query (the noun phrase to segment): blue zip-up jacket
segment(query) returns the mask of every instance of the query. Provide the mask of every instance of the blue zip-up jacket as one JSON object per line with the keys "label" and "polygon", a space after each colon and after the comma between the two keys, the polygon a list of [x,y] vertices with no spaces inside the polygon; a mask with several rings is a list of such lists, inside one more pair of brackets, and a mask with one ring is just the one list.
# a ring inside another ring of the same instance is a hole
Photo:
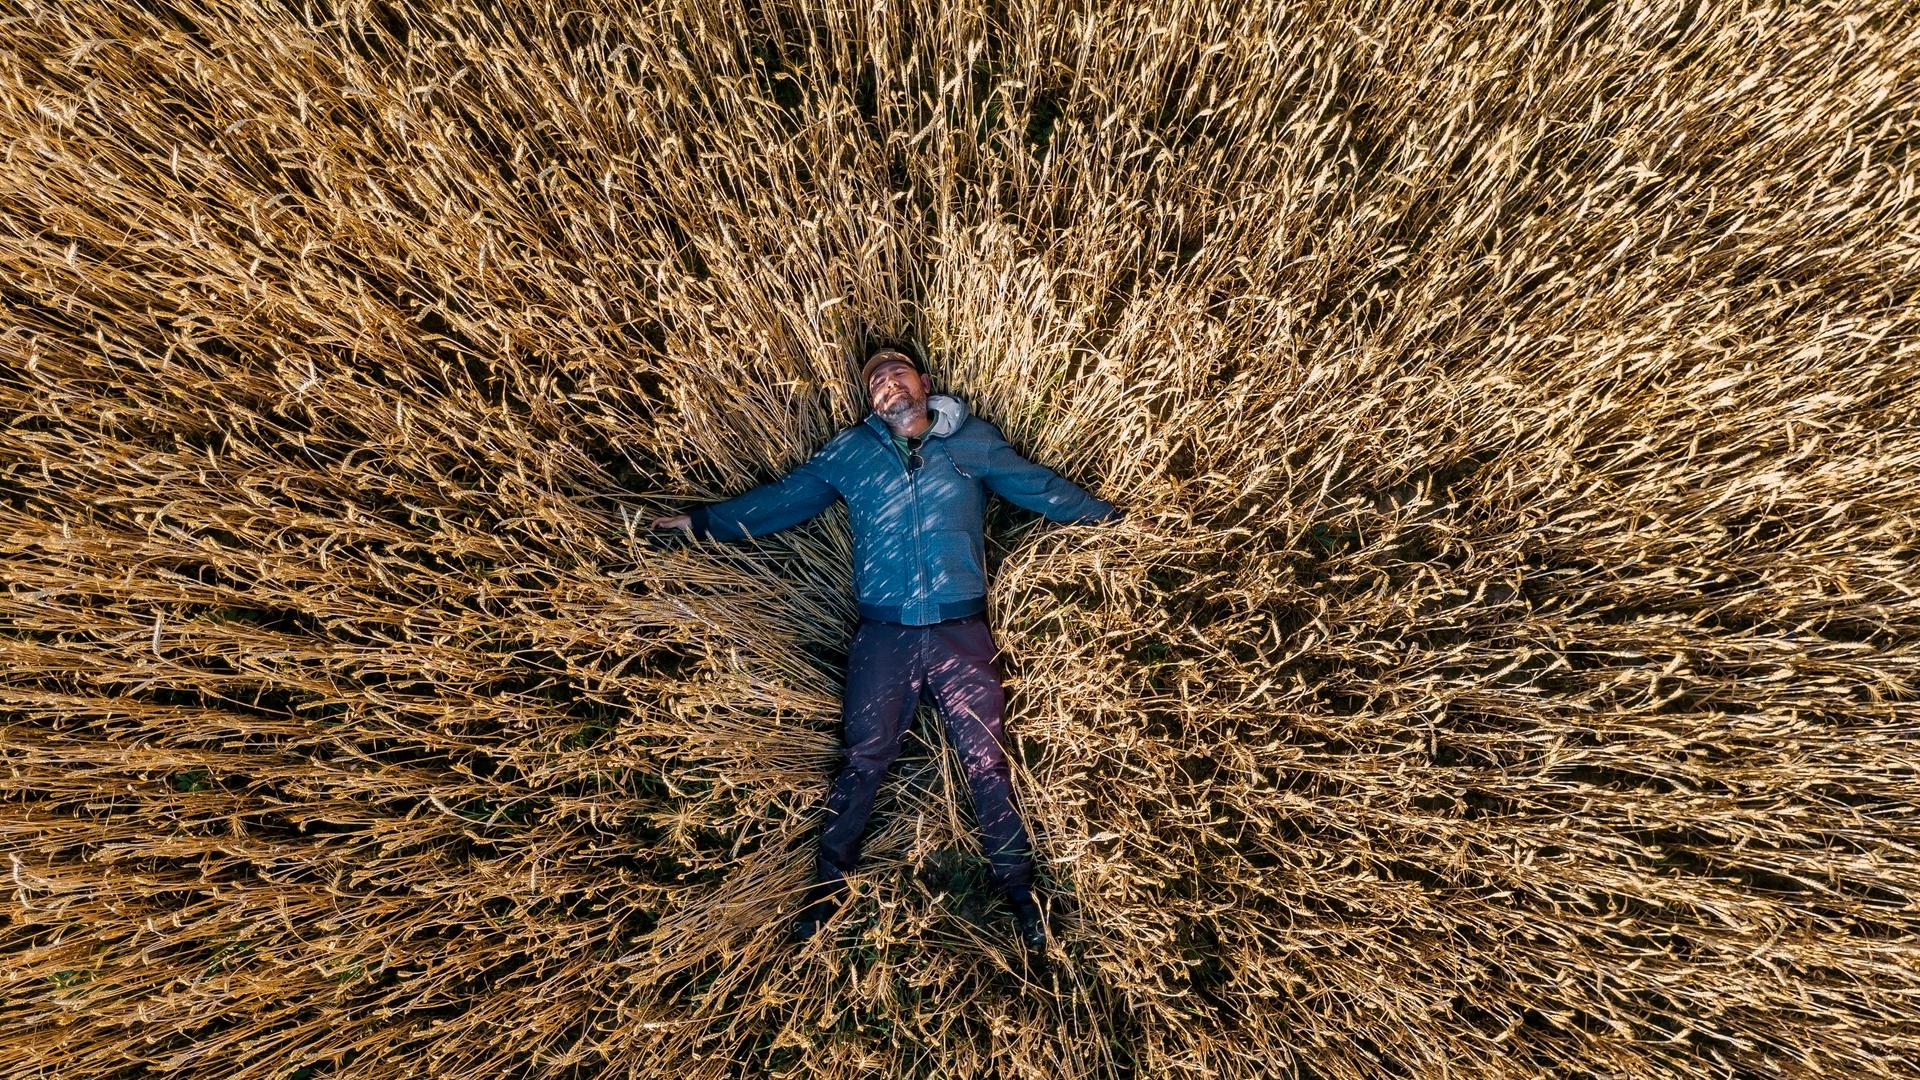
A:
{"label": "blue zip-up jacket", "polygon": [[983,523],[988,491],[1057,522],[1086,523],[1121,519],[1120,510],[1014,451],[995,424],[970,414],[964,402],[940,393],[927,400],[933,421],[920,451],[923,466],[911,472],[894,445],[887,424],[875,413],[837,433],[822,449],[785,476],[730,499],[688,509],[694,534],[727,541],[767,535],[809,520],[842,498],[848,503],[854,550],[856,600],[861,617],[916,626],[983,612],[987,585]]}

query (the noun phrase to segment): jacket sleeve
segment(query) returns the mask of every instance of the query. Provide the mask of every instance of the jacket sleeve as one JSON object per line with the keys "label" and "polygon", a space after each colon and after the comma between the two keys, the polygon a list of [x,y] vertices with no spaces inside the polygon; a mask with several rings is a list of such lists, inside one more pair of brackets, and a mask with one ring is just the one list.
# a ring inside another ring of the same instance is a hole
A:
{"label": "jacket sleeve", "polygon": [[830,479],[823,464],[828,449],[824,447],[805,462],[778,480],[761,485],[733,498],[692,508],[687,511],[694,534],[699,537],[723,540],[737,540],[763,536],[803,523],[821,513],[843,496]]}
{"label": "jacket sleeve", "polygon": [[1096,497],[1045,467],[1028,460],[1012,448],[995,425],[982,420],[988,442],[985,471],[981,478],[989,490],[1021,507],[1039,513],[1053,521],[1067,523],[1088,523],[1120,520],[1124,514],[1111,503]]}

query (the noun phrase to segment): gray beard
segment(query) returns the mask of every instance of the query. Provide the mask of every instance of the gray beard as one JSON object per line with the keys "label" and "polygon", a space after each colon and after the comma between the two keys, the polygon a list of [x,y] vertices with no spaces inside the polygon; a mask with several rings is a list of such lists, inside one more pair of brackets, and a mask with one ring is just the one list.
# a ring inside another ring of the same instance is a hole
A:
{"label": "gray beard", "polygon": [[912,402],[903,399],[889,408],[876,410],[879,416],[891,427],[898,428],[906,425],[908,421],[926,412],[924,403],[917,406]]}

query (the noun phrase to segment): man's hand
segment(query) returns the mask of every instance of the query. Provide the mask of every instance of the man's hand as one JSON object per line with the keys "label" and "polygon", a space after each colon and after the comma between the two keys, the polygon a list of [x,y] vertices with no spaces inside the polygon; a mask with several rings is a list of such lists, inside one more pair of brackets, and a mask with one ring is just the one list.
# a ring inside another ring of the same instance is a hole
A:
{"label": "man's hand", "polygon": [[691,531],[691,520],[689,515],[682,514],[672,516],[655,518],[651,522],[651,527],[656,530],[678,528],[685,529]]}

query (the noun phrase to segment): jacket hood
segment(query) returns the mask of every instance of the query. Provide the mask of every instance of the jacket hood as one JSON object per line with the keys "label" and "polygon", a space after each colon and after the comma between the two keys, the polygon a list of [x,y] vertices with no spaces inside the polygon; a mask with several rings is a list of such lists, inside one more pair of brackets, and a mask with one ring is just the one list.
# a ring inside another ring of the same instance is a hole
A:
{"label": "jacket hood", "polygon": [[[945,438],[952,435],[958,431],[968,418],[969,410],[965,403],[956,397],[945,394],[933,394],[928,397],[927,405],[932,422],[928,435]],[[884,433],[888,430],[886,423],[877,413],[870,411],[865,421]]]}
{"label": "jacket hood", "polygon": [[941,437],[947,437],[957,431],[967,418],[969,411],[965,403],[953,396],[944,394],[935,394],[928,397],[928,407],[933,420],[930,434]]}

